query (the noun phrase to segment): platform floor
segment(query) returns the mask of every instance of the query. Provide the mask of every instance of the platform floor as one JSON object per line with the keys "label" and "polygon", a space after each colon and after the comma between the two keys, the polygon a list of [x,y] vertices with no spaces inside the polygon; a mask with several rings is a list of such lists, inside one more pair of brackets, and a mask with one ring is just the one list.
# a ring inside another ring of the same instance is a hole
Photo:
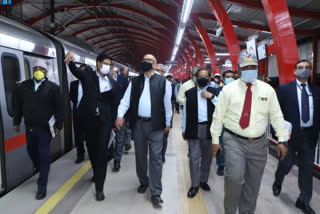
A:
{"label": "platform floor", "polygon": [[[166,161],[163,167],[163,191],[162,196],[164,203],[162,209],[154,209],[150,202],[150,194],[149,190],[144,194],[139,194],[135,191],[139,185],[135,172],[135,163],[134,150],[123,156],[120,172],[116,173],[111,172],[113,162],[109,163],[106,182],[104,190],[106,197],[105,201],[101,202],[95,202],[95,196],[94,186],[90,181],[92,174],[92,170],[89,162],[85,161],[83,164],[77,165],[73,164],[75,157],[75,150],[73,150],[52,164],[50,173],[48,191],[46,199],[41,201],[35,200],[36,184],[37,174],[1,198],[0,199],[0,213],[11,214],[47,213],[54,214],[90,214],[101,213],[124,214],[208,214],[223,214],[224,181],[222,177],[216,175],[216,167],[214,159],[210,174],[209,184],[211,187],[211,192],[200,191],[198,195],[192,199],[187,198],[187,192],[190,186],[190,179],[187,152],[187,143],[181,138],[180,115],[176,114],[174,118],[173,128],[170,133]],[[283,185],[283,189],[279,198],[275,198],[272,194],[271,188],[273,181],[273,177],[277,162],[275,158],[269,156],[262,183],[256,211],[257,214],[296,214],[303,213],[295,208],[294,204],[299,193],[297,182],[297,168],[295,167],[287,177]],[[314,178],[314,190],[311,205],[316,212],[320,213],[320,181]]]}

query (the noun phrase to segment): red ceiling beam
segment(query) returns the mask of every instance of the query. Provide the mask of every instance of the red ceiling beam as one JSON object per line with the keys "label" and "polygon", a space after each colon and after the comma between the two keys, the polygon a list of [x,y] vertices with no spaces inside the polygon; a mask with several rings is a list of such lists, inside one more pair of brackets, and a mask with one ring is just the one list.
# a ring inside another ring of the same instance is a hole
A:
{"label": "red ceiling beam", "polygon": [[[80,9],[84,8],[97,7],[109,8],[118,9],[126,10],[124,11],[135,13],[150,19],[160,24],[164,27],[168,29],[176,29],[176,25],[174,23],[170,22],[169,22],[165,19],[160,17],[151,15],[151,14],[139,9],[121,4],[107,4],[99,3],[95,2],[97,3],[89,3],[82,5],[66,5],[55,8],[55,13],[63,12],[66,10]],[[33,25],[42,20],[48,17],[49,17],[50,13],[46,12],[37,17],[27,20],[24,22],[28,25]]]}
{"label": "red ceiling beam", "polygon": [[106,33],[102,36],[106,37],[107,35],[113,37],[106,38],[92,43],[92,45],[95,45],[100,44],[104,42],[109,40],[110,39],[114,39],[114,37],[118,38],[123,37],[131,38],[132,37],[141,38],[141,37],[152,42],[156,44],[160,41],[158,40],[157,40],[144,34],[133,32],[115,32],[113,33]]}
{"label": "red ceiling beam", "polygon": [[139,30],[156,37],[160,37],[161,39],[165,40],[171,44],[173,44],[172,40],[170,40],[167,36],[163,35],[158,35],[150,31],[148,31],[145,29],[139,28],[134,26],[126,25],[116,25],[108,26],[96,25],[88,28],[85,28],[72,34],[74,36],[76,36],[89,31],[99,28],[101,29],[102,28],[106,29],[107,28],[122,28],[135,30]]}
{"label": "red ceiling beam", "polygon": [[[315,11],[304,9],[290,7],[289,9],[288,7],[291,16],[296,17],[301,17],[305,18],[316,19],[320,20],[320,13],[319,11]],[[257,10],[264,10],[263,4],[259,1],[253,0],[224,0],[226,1],[233,4],[236,4],[240,6],[246,7]]]}
{"label": "red ceiling beam", "polygon": [[221,0],[208,0],[209,4],[209,5],[214,13],[220,25],[221,26],[222,26],[224,30],[225,38],[229,52],[230,56],[230,59],[232,63],[232,67],[233,71],[238,69],[237,63],[238,65],[238,60],[240,56],[240,48],[238,39],[229,17],[225,10]]}
{"label": "red ceiling beam", "polygon": [[192,64],[193,69],[194,67],[198,67],[195,59],[193,56],[193,51],[189,48],[191,47],[186,46],[185,48],[188,54]]}
{"label": "red ceiling beam", "polygon": [[85,41],[87,41],[101,37],[108,36],[113,36],[123,34],[127,34],[141,36],[147,37],[145,38],[148,39],[156,41],[158,41],[154,38],[159,39],[161,38],[157,35],[153,37],[152,37],[145,32],[147,31],[141,30],[137,28],[137,29],[134,30],[137,31],[141,32],[141,33],[129,31],[125,31],[109,32],[104,33],[93,35],[95,36],[91,36],[85,39]]}
{"label": "red ceiling beam", "polygon": [[151,48],[155,48],[153,49],[158,50],[160,49],[152,43],[149,42],[142,39],[138,40],[139,39],[135,39],[138,41],[129,41],[125,40],[117,41],[111,43],[105,44],[99,47],[100,49],[104,49],[103,48],[117,44],[123,44],[121,43],[130,44],[128,43],[133,44],[143,44],[147,45]]}
{"label": "red ceiling beam", "polygon": [[105,15],[103,16],[91,16],[83,18],[70,22],[63,26],[59,27],[56,31],[56,33],[60,32],[64,29],[65,29],[70,26],[76,24],[84,22],[93,20],[106,19],[109,21],[110,20],[118,20],[131,22],[136,24],[145,26],[146,27],[150,27],[147,25],[130,18],[122,16],[116,15],[118,16],[110,15]]}
{"label": "red ceiling beam", "polygon": [[[231,20],[232,24],[242,28],[248,29],[252,29],[256,30],[265,31],[271,32],[269,27],[267,26],[259,25],[250,23],[242,22],[235,20]],[[192,14],[196,14],[199,18],[206,19],[210,20],[217,21],[217,20],[214,15],[215,14],[200,12],[192,13]],[[295,29],[295,33],[298,34],[307,35],[311,35],[315,33],[315,31],[313,30],[303,30]]]}
{"label": "red ceiling beam", "polygon": [[279,83],[282,84],[289,82],[295,79],[293,71],[296,63],[299,59],[298,47],[297,46],[296,37],[291,20],[291,18],[287,7],[286,0],[279,0],[275,1],[271,0],[262,0],[262,4],[263,4],[270,28],[272,33],[273,43],[275,45],[276,53],[279,75]]}
{"label": "red ceiling beam", "polygon": [[204,44],[210,60],[210,62],[212,74],[219,73],[220,73],[220,69],[219,69],[215,51],[212,43],[205,29],[202,25],[200,21],[197,17],[193,16],[191,16],[191,19],[202,40]]}
{"label": "red ceiling beam", "polygon": [[188,38],[190,41],[196,53],[199,65],[201,66],[199,67],[205,67],[205,65],[202,53],[197,43],[193,37],[192,35],[188,34],[187,33]]}

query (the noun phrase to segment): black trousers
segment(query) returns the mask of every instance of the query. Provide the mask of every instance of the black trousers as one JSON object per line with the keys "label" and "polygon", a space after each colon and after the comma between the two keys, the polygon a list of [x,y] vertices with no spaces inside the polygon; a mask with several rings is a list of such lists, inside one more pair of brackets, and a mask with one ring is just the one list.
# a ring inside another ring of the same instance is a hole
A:
{"label": "black trousers", "polygon": [[94,175],[96,191],[99,192],[103,191],[103,188],[106,176],[107,164],[109,159],[108,154],[108,144],[112,127],[111,123],[102,122],[99,117],[91,119],[87,121],[86,126],[87,144],[89,156],[92,166]]}
{"label": "black trousers", "polygon": [[75,141],[75,145],[77,150],[77,157],[79,158],[84,157],[85,150],[84,148],[85,134],[85,130],[81,127],[78,113],[77,109],[74,109],[73,112],[73,125]]}
{"label": "black trousers", "polygon": [[[313,166],[315,155],[315,147],[316,143],[314,139],[311,138],[312,134],[312,129],[306,131],[302,130],[300,131],[299,136],[296,141],[289,141],[288,150],[285,160],[280,160],[275,175],[275,183],[281,186],[285,176],[289,173],[296,161],[297,160],[298,165],[299,169],[298,178],[298,184],[300,191],[299,200],[300,200],[308,204],[311,200],[312,196],[313,182]],[[297,152],[297,157],[295,156]]]}

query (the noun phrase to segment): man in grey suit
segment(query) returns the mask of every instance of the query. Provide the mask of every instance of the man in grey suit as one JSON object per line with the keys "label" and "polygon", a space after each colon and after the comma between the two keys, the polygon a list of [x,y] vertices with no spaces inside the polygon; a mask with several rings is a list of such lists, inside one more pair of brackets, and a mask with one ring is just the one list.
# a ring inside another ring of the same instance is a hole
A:
{"label": "man in grey suit", "polygon": [[[154,207],[160,207],[163,202],[160,196],[162,191],[161,177],[162,173],[162,166],[163,162],[161,153],[163,144],[163,134],[169,132],[170,128],[172,114],[171,101],[171,94],[172,90],[171,85],[166,79],[166,78],[155,73],[156,63],[156,59],[152,54],[147,54],[142,58],[141,67],[142,73],[130,82],[118,109],[118,114],[116,122],[116,127],[119,129],[123,124],[125,114],[130,108],[130,125],[134,134],[134,140],[136,160],[136,172],[141,184],[138,189],[138,193],[144,193],[150,184],[151,197],[151,201]],[[149,164],[149,177],[147,176],[148,172],[148,161],[147,157],[148,151],[148,146],[150,151]]]}

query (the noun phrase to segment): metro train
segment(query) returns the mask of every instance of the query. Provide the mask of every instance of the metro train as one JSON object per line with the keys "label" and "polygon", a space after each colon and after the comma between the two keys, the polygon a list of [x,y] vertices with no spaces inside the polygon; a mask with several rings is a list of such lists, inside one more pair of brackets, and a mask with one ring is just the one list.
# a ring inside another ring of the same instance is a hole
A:
{"label": "metro train", "polygon": [[[25,80],[32,78],[32,68],[40,61],[46,63],[48,72],[48,79],[61,86],[63,97],[65,118],[64,127],[58,136],[54,138],[51,144],[51,156],[53,161],[60,157],[73,148],[72,121],[71,106],[69,96],[69,83],[75,79],[64,62],[65,54],[70,50],[74,52],[76,64],[84,63],[95,69],[97,53],[88,51],[86,48],[75,45],[65,40],[49,34],[27,27],[22,24],[0,15],[0,109],[0,194],[7,192],[21,183],[34,174],[32,162],[28,156],[26,148],[26,139],[25,135],[24,122],[21,123],[21,131],[17,134],[13,128],[13,115],[12,96],[19,83]],[[124,68],[124,65],[114,62],[116,69]]]}

